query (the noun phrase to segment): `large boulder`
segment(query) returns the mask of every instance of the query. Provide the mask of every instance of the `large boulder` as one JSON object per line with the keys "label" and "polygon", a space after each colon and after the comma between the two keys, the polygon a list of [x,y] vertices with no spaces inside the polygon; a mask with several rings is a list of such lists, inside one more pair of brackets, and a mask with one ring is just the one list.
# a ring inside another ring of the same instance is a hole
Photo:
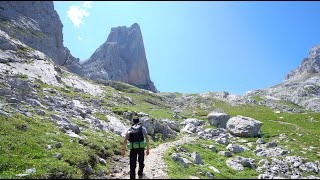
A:
{"label": "large boulder", "polygon": [[174,161],[179,163],[180,165],[184,167],[188,167],[189,164],[191,164],[193,163],[189,160],[185,158],[181,157],[180,156],[179,154],[175,153],[174,152],[171,156],[171,157]]}
{"label": "large boulder", "polygon": [[211,113],[207,115],[207,118],[210,124],[210,125],[221,128],[226,128],[227,121],[231,118],[230,117],[228,114],[215,112],[211,112]]}
{"label": "large boulder", "polygon": [[196,132],[196,128],[193,124],[189,123],[191,124],[188,124],[183,128],[179,131],[182,133],[182,132],[195,133]]}
{"label": "large boulder", "polygon": [[240,153],[246,150],[242,147],[235,144],[229,144],[226,148],[230,151],[236,153]]}
{"label": "large boulder", "polygon": [[191,155],[192,158],[195,164],[204,164],[200,155],[198,152],[193,152]]}
{"label": "large boulder", "polygon": [[263,123],[254,119],[249,117],[246,117],[239,115],[235,117],[233,117],[227,122],[226,129],[232,134],[236,136],[243,137],[253,137],[257,136],[260,130],[260,128],[263,124]]}
{"label": "large boulder", "polygon": [[153,135],[155,132],[154,126],[153,123],[153,119],[149,117],[145,116],[146,117],[141,117],[140,119],[141,125],[145,127],[147,131],[147,132],[149,135]]}

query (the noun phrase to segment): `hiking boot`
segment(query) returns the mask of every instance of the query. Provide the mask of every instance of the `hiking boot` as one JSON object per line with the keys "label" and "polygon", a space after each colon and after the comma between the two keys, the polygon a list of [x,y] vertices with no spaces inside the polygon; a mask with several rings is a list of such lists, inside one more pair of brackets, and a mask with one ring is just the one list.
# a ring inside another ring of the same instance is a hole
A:
{"label": "hiking boot", "polygon": [[138,175],[138,179],[143,179],[144,175],[143,173],[142,175]]}

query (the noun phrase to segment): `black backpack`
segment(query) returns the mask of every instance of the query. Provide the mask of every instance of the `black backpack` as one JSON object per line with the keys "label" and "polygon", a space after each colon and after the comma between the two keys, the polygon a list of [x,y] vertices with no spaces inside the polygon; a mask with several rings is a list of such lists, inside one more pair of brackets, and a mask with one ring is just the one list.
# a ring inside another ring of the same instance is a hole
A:
{"label": "black backpack", "polygon": [[144,139],[143,133],[142,130],[142,126],[140,125],[132,125],[130,129],[128,135],[129,136],[128,139],[130,142],[136,142],[143,141]]}

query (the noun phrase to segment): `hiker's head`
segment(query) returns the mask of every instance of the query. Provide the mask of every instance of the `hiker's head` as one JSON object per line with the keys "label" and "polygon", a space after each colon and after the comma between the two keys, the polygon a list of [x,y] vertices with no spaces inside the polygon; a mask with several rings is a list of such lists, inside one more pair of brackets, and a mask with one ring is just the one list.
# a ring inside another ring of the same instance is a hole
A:
{"label": "hiker's head", "polygon": [[138,124],[139,122],[139,118],[138,117],[134,117],[133,120],[133,124]]}

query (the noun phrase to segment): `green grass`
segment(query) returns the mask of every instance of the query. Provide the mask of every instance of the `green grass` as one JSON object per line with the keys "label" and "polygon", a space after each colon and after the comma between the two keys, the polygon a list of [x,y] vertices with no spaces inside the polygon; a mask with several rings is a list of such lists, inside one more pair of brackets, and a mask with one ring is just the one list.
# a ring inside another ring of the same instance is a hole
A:
{"label": "green grass", "polygon": [[259,96],[251,96],[251,98],[259,102],[259,101],[263,101],[265,99]]}
{"label": "green grass", "polygon": [[106,114],[99,113],[95,113],[92,115],[98,119],[102,120],[106,122],[109,122],[108,117],[107,118]]}
{"label": "green grass", "polygon": [[20,74],[19,73],[18,78],[22,80],[27,80],[28,78],[29,77],[25,74]]}
{"label": "green grass", "polygon": [[[208,179],[208,177],[204,175],[204,176],[199,173],[204,171],[204,173],[209,172],[213,174],[217,179],[243,179],[247,178],[252,179],[256,179],[259,173],[252,169],[245,167],[244,171],[240,172],[234,170],[228,167],[225,162],[228,158],[220,155],[216,152],[213,152],[207,148],[203,148],[201,144],[212,144],[212,141],[207,141],[201,140],[191,144],[184,144],[180,146],[185,149],[186,149],[188,153],[197,152],[201,155],[204,165],[208,165],[213,166],[218,169],[221,173],[217,173],[210,169],[206,166],[201,166],[192,164],[185,168],[181,166],[177,163],[172,160],[170,156],[173,153],[177,153],[177,148],[173,147],[166,151],[164,157],[169,170],[168,173],[169,177],[173,179],[187,179],[191,176],[196,176],[202,179]],[[237,155],[244,157],[249,157],[259,159],[259,157],[256,157],[254,154],[247,151],[241,153],[233,154],[233,158]],[[225,146],[221,145],[217,145],[213,145],[219,150],[225,150]]]}
{"label": "green grass", "polygon": [[[105,157],[109,163],[113,154],[119,154],[121,149],[120,144],[120,138],[105,132],[97,131],[105,136],[103,137],[98,134],[94,134],[87,130],[80,133],[80,135],[85,135],[88,137],[84,141],[86,145],[80,146],[77,139],[72,138],[60,131],[56,125],[49,121],[41,120],[37,118],[28,118],[21,115],[14,115],[13,118],[5,118],[0,115],[0,152],[1,156],[0,161],[0,178],[18,178],[14,175],[17,174],[24,173],[26,169],[34,167],[37,171],[23,178],[53,178],[57,177],[59,172],[65,173],[68,178],[83,178],[85,177],[81,169],[76,167],[79,165],[86,165],[90,164],[93,168],[95,173],[97,173],[100,167],[97,162],[97,156]],[[62,148],[54,148],[51,150],[44,150],[49,145],[54,145],[59,142],[62,142]],[[53,155],[55,152],[63,154],[62,160],[57,160]],[[108,166],[104,166],[105,171],[108,172]],[[23,127],[28,127],[28,130],[23,130]],[[75,142],[70,141],[71,139],[75,139]]]}
{"label": "green grass", "polygon": [[211,125],[208,125],[204,126],[204,129],[217,129],[217,127]]}

